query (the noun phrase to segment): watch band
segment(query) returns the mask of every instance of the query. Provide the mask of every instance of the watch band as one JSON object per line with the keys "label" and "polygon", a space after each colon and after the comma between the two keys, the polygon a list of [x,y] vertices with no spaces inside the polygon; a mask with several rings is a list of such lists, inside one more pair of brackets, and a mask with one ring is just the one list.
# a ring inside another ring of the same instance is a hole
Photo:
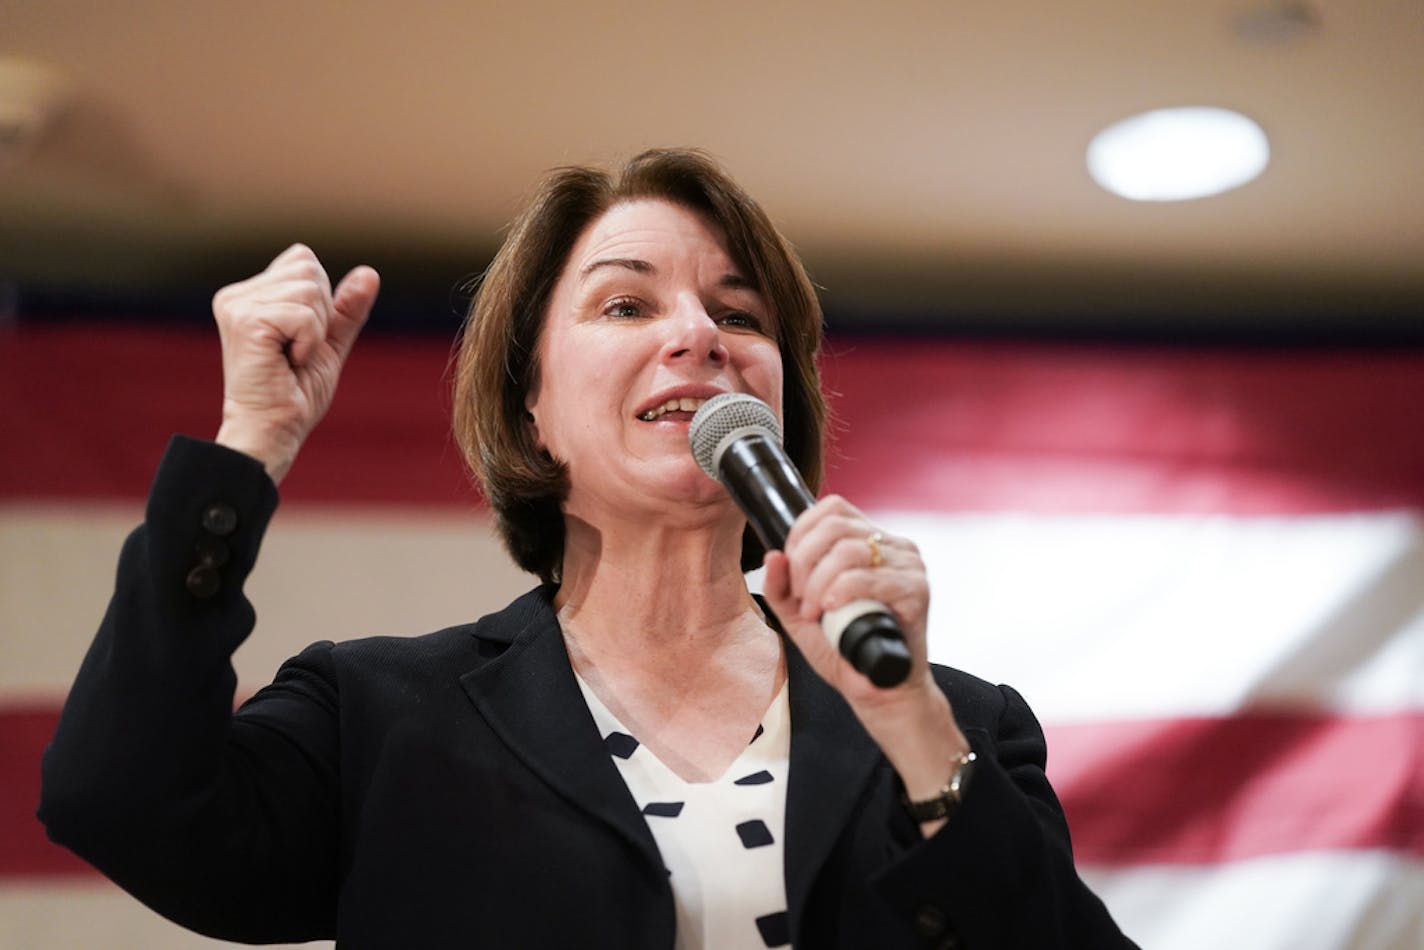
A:
{"label": "watch band", "polygon": [[961,802],[970,780],[977,757],[972,751],[957,757],[955,768],[944,788],[934,797],[920,801],[910,801],[907,796],[903,796],[905,807],[916,822],[921,823],[943,819],[950,817]]}

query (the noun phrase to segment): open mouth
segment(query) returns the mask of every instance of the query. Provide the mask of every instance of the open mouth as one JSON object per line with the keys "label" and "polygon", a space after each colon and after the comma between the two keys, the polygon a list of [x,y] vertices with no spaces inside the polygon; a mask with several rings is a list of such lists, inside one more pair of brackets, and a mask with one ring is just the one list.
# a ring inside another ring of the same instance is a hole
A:
{"label": "open mouth", "polygon": [[640,414],[637,418],[646,422],[654,422],[663,419],[690,420],[696,412],[707,400],[702,398],[685,397],[671,399]]}

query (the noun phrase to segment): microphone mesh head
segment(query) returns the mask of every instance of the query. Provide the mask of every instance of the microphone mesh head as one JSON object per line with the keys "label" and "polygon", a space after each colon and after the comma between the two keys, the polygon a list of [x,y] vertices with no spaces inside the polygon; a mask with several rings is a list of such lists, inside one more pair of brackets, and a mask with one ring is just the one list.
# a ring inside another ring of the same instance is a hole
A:
{"label": "microphone mesh head", "polygon": [[729,435],[745,429],[762,430],[777,443],[781,444],[781,430],[774,413],[767,404],[753,396],[742,393],[724,393],[711,398],[698,409],[690,423],[689,438],[692,454],[703,471],[711,477],[720,481],[717,469],[720,448]]}

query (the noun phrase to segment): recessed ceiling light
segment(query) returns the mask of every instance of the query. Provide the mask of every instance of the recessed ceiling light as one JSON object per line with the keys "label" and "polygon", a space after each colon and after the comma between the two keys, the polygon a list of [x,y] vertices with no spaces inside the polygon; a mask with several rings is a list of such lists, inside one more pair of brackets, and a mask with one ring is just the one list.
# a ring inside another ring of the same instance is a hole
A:
{"label": "recessed ceiling light", "polygon": [[29,157],[68,105],[69,89],[61,73],[41,63],[8,55],[0,55],[0,167],[17,164]]}
{"label": "recessed ceiling light", "polygon": [[1247,7],[1238,11],[1231,19],[1231,25],[1237,37],[1248,43],[1261,45],[1272,44],[1284,44],[1299,40],[1322,27],[1322,18],[1314,4],[1305,0],[1274,0],[1271,2]]}
{"label": "recessed ceiling light", "polygon": [[1150,111],[1121,120],[1100,132],[1087,147],[1087,166],[1094,180],[1106,190],[1129,199],[1141,201],[1172,201],[1199,198],[1230,190],[1256,178],[1266,167],[1269,156],[1268,140],[1259,125],[1242,114],[1215,107],[1183,107]]}

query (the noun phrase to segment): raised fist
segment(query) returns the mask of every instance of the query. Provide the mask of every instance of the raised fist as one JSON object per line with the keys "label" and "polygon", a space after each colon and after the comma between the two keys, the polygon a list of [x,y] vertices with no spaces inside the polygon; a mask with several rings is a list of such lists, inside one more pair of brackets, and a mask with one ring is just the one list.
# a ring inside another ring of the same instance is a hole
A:
{"label": "raised fist", "polygon": [[297,243],[278,255],[265,270],[247,280],[224,287],[214,296],[213,309],[222,342],[224,379],[222,423],[215,441],[259,459],[275,482],[280,482],[290,468],[303,442],[330,406],[342,367],[379,291],[379,275],[368,266],[356,267],[333,289],[321,262],[308,247]]}

